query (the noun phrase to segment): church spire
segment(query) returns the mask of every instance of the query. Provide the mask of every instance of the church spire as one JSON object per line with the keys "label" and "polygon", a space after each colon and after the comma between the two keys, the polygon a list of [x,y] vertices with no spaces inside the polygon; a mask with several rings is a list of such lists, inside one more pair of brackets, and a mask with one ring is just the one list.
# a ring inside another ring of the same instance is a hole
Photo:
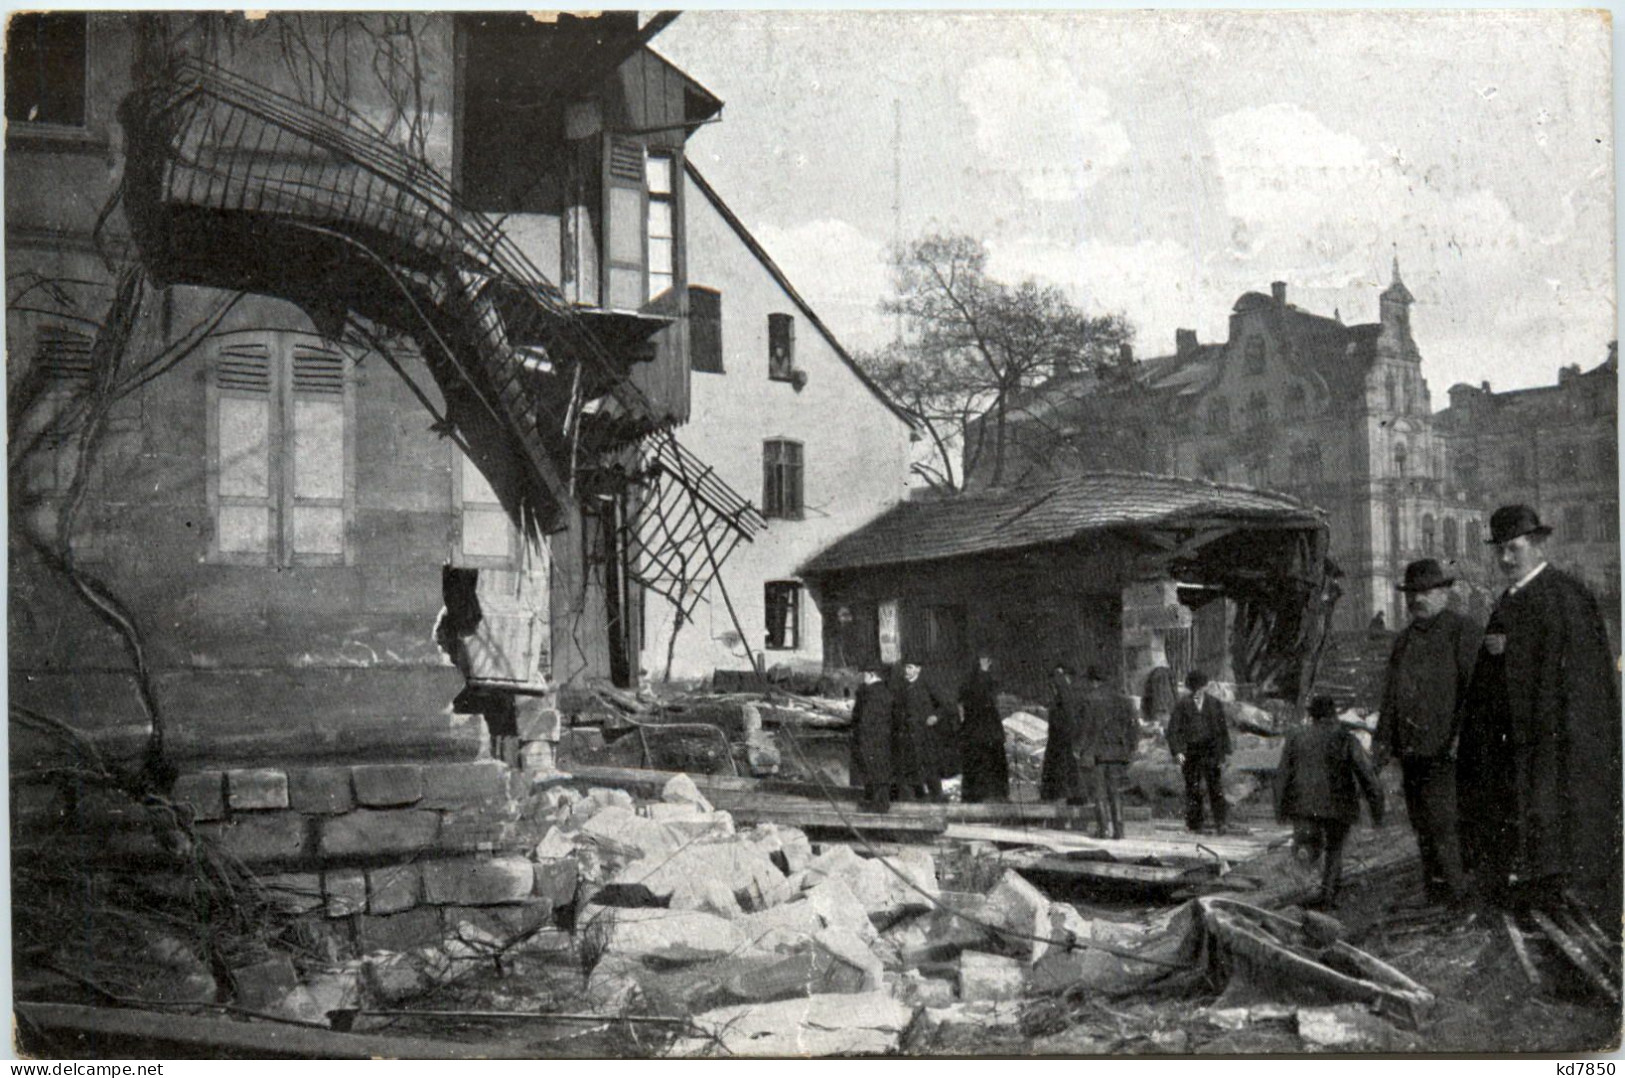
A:
{"label": "church spire", "polygon": [[1386,290],[1381,294],[1380,299],[1385,302],[1391,302],[1409,305],[1414,302],[1414,298],[1404,284],[1401,278],[1397,254],[1393,258],[1392,281]]}

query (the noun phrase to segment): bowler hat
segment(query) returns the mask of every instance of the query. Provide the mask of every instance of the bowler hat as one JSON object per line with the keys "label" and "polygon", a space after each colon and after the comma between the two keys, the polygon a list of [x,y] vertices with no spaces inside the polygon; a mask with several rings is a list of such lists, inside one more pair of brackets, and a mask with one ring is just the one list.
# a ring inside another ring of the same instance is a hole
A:
{"label": "bowler hat", "polygon": [[1499,508],[1491,515],[1489,544],[1502,544],[1524,535],[1533,535],[1539,538],[1549,535],[1553,529],[1542,524],[1538,515],[1532,507],[1520,503]]}
{"label": "bowler hat", "polygon": [[1437,559],[1425,558],[1409,563],[1406,568],[1403,582],[1397,586],[1403,592],[1423,592],[1451,585],[1455,582],[1455,578],[1447,574]]}
{"label": "bowler hat", "polygon": [[1308,710],[1310,718],[1334,717],[1337,713],[1337,706],[1335,698],[1327,695],[1316,695],[1310,702]]}

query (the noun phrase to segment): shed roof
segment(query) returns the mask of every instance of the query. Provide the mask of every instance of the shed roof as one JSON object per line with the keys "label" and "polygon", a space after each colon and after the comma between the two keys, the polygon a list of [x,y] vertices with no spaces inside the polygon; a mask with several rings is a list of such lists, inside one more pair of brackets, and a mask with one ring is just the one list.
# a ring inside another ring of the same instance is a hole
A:
{"label": "shed roof", "polygon": [[1315,528],[1325,527],[1322,512],[1286,495],[1174,477],[1127,473],[1094,473],[931,501],[902,503],[823,550],[801,568],[802,575],[811,576],[841,571],[1028,548],[1070,541],[1088,533],[1124,528],[1193,527],[1222,523]]}

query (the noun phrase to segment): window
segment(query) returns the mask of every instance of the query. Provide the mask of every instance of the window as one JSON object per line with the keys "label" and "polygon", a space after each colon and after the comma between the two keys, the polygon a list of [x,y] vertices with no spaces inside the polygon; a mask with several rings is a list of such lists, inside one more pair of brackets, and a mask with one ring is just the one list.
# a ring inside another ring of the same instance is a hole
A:
{"label": "window", "polygon": [[35,366],[41,387],[40,406],[31,410],[39,419],[28,422],[26,431],[13,430],[13,438],[19,444],[28,444],[38,430],[41,434],[37,446],[23,458],[25,487],[29,494],[54,495],[67,493],[75,471],[76,455],[71,443],[78,425],[70,411],[88,389],[92,379],[91,358],[92,336],[81,330],[50,324],[39,330]]}
{"label": "window", "polygon": [[1563,520],[1563,537],[1565,541],[1573,543],[1586,542],[1587,536],[1586,506],[1582,505],[1573,505],[1566,508]]}
{"label": "window", "polygon": [[452,560],[455,565],[473,567],[509,566],[512,562],[517,545],[517,532],[485,476],[470,457],[454,446],[454,492],[458,508],[459,532]]}
{"label": "window", "polygon": [[12,14],[6,34],[5,116],[8,121],[82,127],[86,119],[87,47],[87,15],[83,13]]}
{"label": "window", "polygon": [[1577,446],[1565,445],[1558,448],[1553,463],[1553,475],[1555,479],[1562,481],[1573,481],[1578,479],[1578,465],[1579,451]]}
{"label": "window", "polygon": [[1399,442],[1394,447],[1394,475],[1400,478],[1404,478],[1407,470],[1408,448],[1404,442]]}
{"label": "window", "polygon": [[253,331],[222,336],[214,348],[208,389],[209,427],[208,500],[214,525],[210,553],[212,561],[262,565],[343,564],[350,552],[347,536],[354,511],[353,383],[348,358],[318,338],[299,333]]}
{"label": "window", "polygon": [[1424,556],[1433,556],[1436,552],[1436,522],[1433,514],[1424,514],[1421,523],[1421,550]]}
{"label": "window", "polygon": [[1507,471],[1512,481],[1518,483],[1527,483],[1529,479],[1527,458],[1523,450],[1513,450],[1508,453],[1507,460]]}
{"label": "window", "polygon": [[1459,553],[1459,545],[1458,524],[1455,518],[1446,516],[1442,522],[1442,530],[1443,552],[1448,558],[1455,558]]}
{"label": "window", "polygon": [[690,366],[692,371],[708,373],[724,373],[721,330],[721,294],[715,290],[698,286],[690,286],[688,290],[689,308],[689,338]]}
{"label": "window", "polygon": [[673,286],[675,275],[674,159],[669,155],[650,154],[646,163],[648,199],[647,234],[648,268],[648,297],[652,299],[661,296]]}
{"label": "window", "polygon": [[794,377],[795,323],[793,316],[781,312],[768,315],[769,345],[769,376],[775,380],[790,380]]}
{"label": "window", "polygon": [[1481,522],[1474,519],[1466,522],[1464,529],[1466,551],[1469,557],[1476,557],[1482,550]]}
{"label": "window", "polygon": [[1394,412],[1399,410],[1397,381],[1394,374],[1390,371],[1385,377],[1385,387],[1387,411]]}
{"label": "window", "polygon": [[801,584],[794,581],[775,581],[764,584],[764,605],[766,626],[765,647],[770,650],[796,650],[800,645]]}
{"label": "window", "polygon": [[648,154],[641,143],[623,138],[609,138],[606,165],[604,262],[606,306],[612,309],[634,310],[671,289],[675,280],[677,257],[675,190],[676,163],[672,155]]}
{"label": "window", "polygon": [[1207,413],[1207,427],[1208,433],[1214,434],[1227,432],[1229,428],[1229,412],[1228,403],[1225,398],[1219,397],[1210,401]]}
{"label": "window", "polygon": [[1262,374],[1265,369],[1265,343],[1262,337],[1254,336],[1248,339],[1245,346],[1246,363],[1245,368],[1247,374]]}
{"label": "window", "polygon": [[765,517],[797,520],[803,517],[803,463],[802,444],[786,440],[769,440],[764,443],[763,463],[764,467],[763,512]]}
{"label": "window", "polygon": [[1267,397],[1261,392],[1255,392],[1250,395],[1247,406],[1247,419],[1249,428],[1254,430],[1262,428],[1268,425],[1270,418],[1270,409]]}
{"label": "window", "polygon": [[1605,502],[1600,504],[1595,524],[1595,537],[1597,542],[1617,542],[1619,538],[1619,502]]}
{"label": "window", "polygon": [[1302,384],[1294,383],[1287,391],[1285,401],[1285,409],[1287,417],[1294,420],[1306,418],[1308,413],[1306,391]]}

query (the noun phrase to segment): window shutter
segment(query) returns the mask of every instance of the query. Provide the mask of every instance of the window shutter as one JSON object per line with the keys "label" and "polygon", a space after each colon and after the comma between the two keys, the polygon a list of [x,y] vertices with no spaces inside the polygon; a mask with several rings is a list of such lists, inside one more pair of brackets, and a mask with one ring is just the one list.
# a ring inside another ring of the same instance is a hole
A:
{"label": "window shutter", "polygon": [[711,289],[691,286],[688,290],[690,331],[689,340],[691,370],[708,373],[724,373],[721,333],[721,294]]}
{"label": "window shutter", "polygon": [[782,514],[782,501],[779,483],[780,476],[779,457],[780,442],[769,441],[764,443],[763,460],[763,512],[765,516],[777,516]]}
{"label": "window shutter", "polygon": [[93,339],[90,334],[63,326],[47,326],[42,328],[39,335],[38,362],[41,371],[49,382],[82,384],[90,382],[92,376],[91,355]]}
{"label": "window shutter", "polygon": [[604,228],[605,306],[614,309],[636,310],[642,307],[647,297],[645,274],[645,170],[643,145],[635,141],[607,136],[603,222]]}
{"label": "window shutter", "polygon": [[306,343],[294,343],[291,356],[292,406],[292,447],[289,482],[292,497],[287,532],[289,551],[294,555],[343,556],[345,548],[347,448],[346,443],[346,357],[336,350]]}
{"label": "window shutter", "polygon": [[785,505],[786,515],[799,520],[804,512],[802,445],[795,443],[785,443],[784,447],[786,462]]}
{"label": "window shutter", "polygon": [[272,460],[273,397],[271,351],[263,341],[236,341],[223,345],[215,360],[213,388],[215,392],[213,476],[216,498],[216,521],[215,542],[220,554],[262,557],[271,554],[274,498]]}

